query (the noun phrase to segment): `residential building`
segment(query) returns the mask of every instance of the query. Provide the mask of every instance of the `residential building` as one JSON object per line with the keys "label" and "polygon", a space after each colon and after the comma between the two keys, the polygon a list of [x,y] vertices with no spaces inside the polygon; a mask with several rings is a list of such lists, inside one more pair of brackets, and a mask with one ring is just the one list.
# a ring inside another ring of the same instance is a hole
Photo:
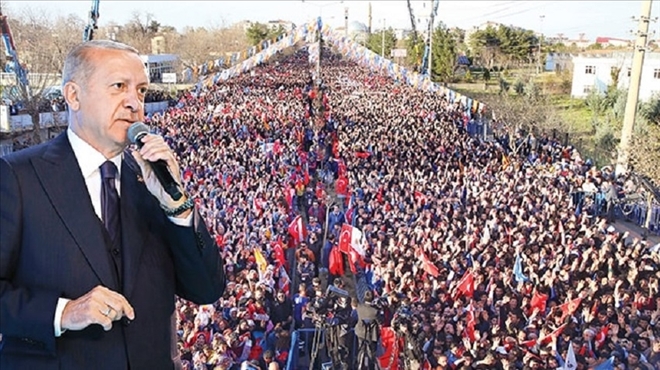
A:
{"label": "residential building", "polygon": [[596,39],[596,43],[601,45],[602,47],[606,48],[611,46],[612,47],[626,47],[631,45],[633,43],[629,40],[621,39],[609,37],[597,37]]}
{"label": "residential building", "polygon": [[[612,83],[612,71],[618,71],[618,88],[627,89],[630,83],[633,52],[623,52],[601,51],[581,54],[573,58],[573,78],[571,96],[576,97],[585,97],[592,91],[605,92]],[[660,53],[650,52],[645,55],[639,95],[639,100],[647,100],[654,96],[660,96]]]}
{"label": "residential building", "polygon": [[162,73],[175,73],[179,62],[179,56],[172,54],[151,54],[149,55],[139,55],[149,73],[150,81],[158,83],[162,82]]}

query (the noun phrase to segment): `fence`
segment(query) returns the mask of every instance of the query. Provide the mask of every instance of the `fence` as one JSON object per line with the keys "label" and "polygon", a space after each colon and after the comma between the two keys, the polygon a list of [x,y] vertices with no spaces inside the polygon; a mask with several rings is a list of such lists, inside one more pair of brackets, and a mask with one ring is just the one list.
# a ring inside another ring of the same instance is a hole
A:
{"label": "fence", "polygon": [[[609,212],[611,217],[632,222],[645,229],[648,213],[648,202],[645,196],[641,196],[636,200],[615,200],[608,206],[605,194],[603,192],[589,193],[582,191],[571,192],[571,201],[576,209],[576,213],[580,212],[584,212],[597,217],[607,217]],[[654,202],[650,205],[652,207],[650,216],[648,232],[655,234],[660,235],[660,204]]]}

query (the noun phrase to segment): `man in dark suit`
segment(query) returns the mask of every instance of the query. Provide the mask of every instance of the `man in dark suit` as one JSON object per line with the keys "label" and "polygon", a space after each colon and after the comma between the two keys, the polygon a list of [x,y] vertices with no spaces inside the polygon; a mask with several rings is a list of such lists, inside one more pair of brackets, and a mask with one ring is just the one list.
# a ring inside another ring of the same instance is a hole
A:
{"label": "man in dark suit", "polygon": [[222,261],[204,223],[187,194],[176,201],[165,192],[146,161],[164,160],[177,183],[181,184],[179,168],[171,150],[160,136],[145,135],[141,150],[127,151],[127,130],[132,123],[144,120],[144,99],[149,81],[136,49],[111,41],[90,41],[74,48],[67,57],[63,73],[63,94],[69,107],[69,129],[50,142],[0,158],[0,331],[3,335],[0,369],[172,369],[181,367],[176,344],[175,295],[200,304],[214,303],[221,296],[225,285]]}
{"label": "man in dark suit", "polygon": [[367,290],[364,294],[364,302],[357,305],[357,323],[355,329],[355,334],[358,339],[358,368],[363,369],[374,369],[377,359],[376,355],[377,343],[380,337],[379,310],[373,306],[373,293]]}

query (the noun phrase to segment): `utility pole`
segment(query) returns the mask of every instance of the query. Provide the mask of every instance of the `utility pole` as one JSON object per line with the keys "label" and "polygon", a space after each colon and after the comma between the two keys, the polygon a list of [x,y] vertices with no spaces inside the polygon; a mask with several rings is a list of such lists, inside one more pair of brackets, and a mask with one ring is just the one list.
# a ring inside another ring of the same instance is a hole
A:
{"label": "utility pole", "polygon": [[430,18],[429,35],[429,46],[428,59],[427,74],[432,81],[432,73],[433,51],[433,44],[434,22],[434,0],[430,0],[431,6],[430,5],[431,12]]}
{"label": "utility pole", "polygon": [[385,30],[386,20],[384,17],[382,20],[382,28],[381,35],[382,33],[381,48],[381,55],[384,59],[385,55],[384,53],[385,51]]}
{"label": "utility pole", "polygon": [[542,70],[542,64],[541,60],[542,52],[543,27],[543,23],[545,16],[546,15],[540,15],[540,30],[538,42],[538,46],[537,67],[537,74],[540,74]]}
{"label": "utility pole", "polygon": [[639,19],[636,44],[634,48],[630,82],[625,110],[621,138],[615,172],[617,176],[627,172],[629,160],[629,150],[636,113],[643,65],[646,46],[652,6],[652,0],[643,0],[642,3],[641,15]]}
{"label": "utility pole", "polygon": [[349,8],[347,7],[345,7],[344,12],[344,35],[347,39],[348,37],[348,20]]}

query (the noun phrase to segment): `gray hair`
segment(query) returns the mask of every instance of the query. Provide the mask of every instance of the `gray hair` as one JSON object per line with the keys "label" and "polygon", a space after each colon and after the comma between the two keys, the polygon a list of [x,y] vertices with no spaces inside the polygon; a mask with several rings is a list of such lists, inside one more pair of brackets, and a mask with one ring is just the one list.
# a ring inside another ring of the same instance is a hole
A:
{"label": "gray hair", "polygon": [[78,44],[69,52],[65,60],[62,76],[62,88],[68,81],[73,81],[81,84],[85,84],[87,79],[92,73],[95,66],[89,62],[88,53],[92,50],[104,49],[105,50],[119,50],[139,55],[138,50],[131,46],[118,42],[110,40],[93,40]]}

